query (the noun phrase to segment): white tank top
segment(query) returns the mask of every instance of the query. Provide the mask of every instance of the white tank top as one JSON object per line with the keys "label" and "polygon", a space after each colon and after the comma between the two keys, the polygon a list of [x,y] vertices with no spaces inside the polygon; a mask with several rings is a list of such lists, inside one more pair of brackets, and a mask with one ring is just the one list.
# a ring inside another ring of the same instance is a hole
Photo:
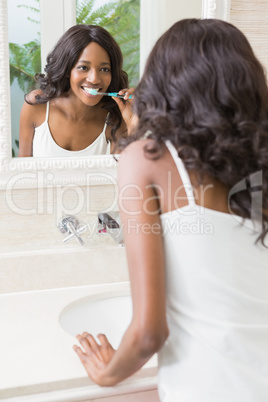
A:
{"label": "white tank top", "polygon": [[33,140],[33,157],[84,157],[88,156],[97,155],[110,154],[110,143],[106,138],[105,132],[107,125],[105,122],[102,133],[98,136],[94,142],[84,149],[77,151],[73,151],[67,150],[59,146],[54,140],[51,134],[50,129],[48,123],[49,107],[49,103],[48,101],[46,111],[46,118],[44,122],[38,127],[36,127]]}
{"label": "white tank top", "polygon": [[159,355],[159,394],[162,402],[268,402],[268,250],[259,242],[255,244],[257,232],[251,220],[247,220],[241,225],[242,218],[201,207],[195,204],[190,180],[187,172],[173,145],[168,141],[167,146],[173,157],[186,190],[189,204],[182,208],[161,215],[165,256],[166,278],[167,317],[170,334]]}

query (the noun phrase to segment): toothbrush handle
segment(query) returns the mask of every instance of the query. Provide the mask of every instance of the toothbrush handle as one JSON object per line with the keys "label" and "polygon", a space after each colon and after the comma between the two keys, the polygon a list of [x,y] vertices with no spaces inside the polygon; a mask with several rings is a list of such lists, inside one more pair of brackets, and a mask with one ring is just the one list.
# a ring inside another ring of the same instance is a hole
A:
{"label": "toothbrush handle", "polygon": [[[118,95],[118,93],[108,93],[109,97],[110,96],[121,98],[124,98],[124,95]],[[132,99],[132,95],[131,94],[128,98],[128,99]]]}

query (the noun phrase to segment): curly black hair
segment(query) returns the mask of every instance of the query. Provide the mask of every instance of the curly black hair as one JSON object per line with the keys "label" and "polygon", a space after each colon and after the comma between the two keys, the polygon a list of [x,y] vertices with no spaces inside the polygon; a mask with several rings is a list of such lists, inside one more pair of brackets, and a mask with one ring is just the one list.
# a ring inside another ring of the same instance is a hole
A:
{"label": "curly black hair", "polygon": [[[176,23],[160,37],[149,56],[144,73],[135,91],[133,108],[139,119],[135,132],[131,138],[121,141],[119,150],[123,148],[130,142],[142,138],[146,132],[155,142],[145,149],[149,158],[156,158],[160,156],[166,140],[170,140],[176,148],[187,169],[200,172],[199,180],[202,181],[202,175],[207,175],[219,181],[230,189],[240,181],[248,181],[259,171],[262,177],[262,205],[259,217],[263,229],[260,238],[263,242],[268,230],[268,91],[264,68],[254,54],[248,41],[241,31],[231,24],[217,19],[185,19]],[[249,185],[243,190],[233,194],[229,201],[231,211],[245,218],[252,218],[252,194]]]}
{"label": "curly black hair", "polygon": [[[58,41],[54,48],[47,56],[47,63],[45,69],[45,74],[36,74],[36,80],[43,93],[35,97],[35,103],[42,104],[46,103],[51,100],[62,96],[66,96],[70,88],[70,74],[84,48],[91,42],[95,42],[105,49],[110,58],[112,79],[107,92],[116,92],[121,89],[128,87],[128,75],[122,68],[123,62],[123,58],[121,50],[115,39],[111,36],[109,32],[102,27],[94,25],[78,24],[68,29]],[[113,139],[115,139],[115,133],[122,123],[122,117],[119,109],[116,103],[109,97],[102,98],[103,108],[109,112],[107,123],[112,126],[111,134]],[[25,95],[25,101],[32,104]]]}

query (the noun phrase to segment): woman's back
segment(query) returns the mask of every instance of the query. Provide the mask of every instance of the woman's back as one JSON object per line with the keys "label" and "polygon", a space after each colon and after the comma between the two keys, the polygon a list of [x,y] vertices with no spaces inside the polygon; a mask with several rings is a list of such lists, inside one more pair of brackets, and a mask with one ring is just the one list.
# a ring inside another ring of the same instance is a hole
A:
{"label": "woman's back", "polygon": [[[159,355],[159,391],[165,401],[182,401],[193,402],[222,401],[235,402],[239,401],[264,402],[268,400],[268,387],[267,382],[268,364],[268,250],[260,243],[255,244],[258,229],[249,218],[243,222],[238,216],[224,213],[198,206],[189,194],[190,205],[162,214],[161,218],[165,258],[167,317],[170,335]],[[181,163],[180,174],[184,178],[183,183],[190,194],[190,181],[185,169]]]}
{"label": "woman's back", "polygon": [[[132,186],[135,191],[130,196],[137,197],[139,193],[135,189],[141,189],[143,195],[146,188],[154,188],[158,198],[165,265],[166,309],[169,337],[159,353],[159,392],[162,402],[206,402],[210,401],[235,402],[266,402],[268,398],[268,386],[267,382],[268,364],[268,250],[260,241],[255,243],[262,229],[260,224],[233,214],[224,212],[228,207],[228,194],[208,180],[198,193],[192,185],[188,173],[172,144],[167,144],[173,155],[165,148],[162,156],[154,160],[144,154],[144,147],[150,147],[152,140],[133,142],[121,155],[120,163],[124,167],[119,176],[127,175],[129,184],[125,191],[121,190],[123,196],[130,195],[127,191]],[[129,210],[128,234],[131,238],[131,248],[135,249],[134,241],[136,236],[144,236],[143,243],[150,236],[159,234],[156,224],[152,224],[150,230],[146,227],[140,214],[153,213],[151,208],[155,200],[151,195],[145,202],[143,210],[130,210],[130,201],[126,198],[122,200],[122,210]],[[218,197],[222,198],[222,203],[219,207]],[[155,276],[159,269],[155,264]],[[155,260],[158,251],[154,250]]]}

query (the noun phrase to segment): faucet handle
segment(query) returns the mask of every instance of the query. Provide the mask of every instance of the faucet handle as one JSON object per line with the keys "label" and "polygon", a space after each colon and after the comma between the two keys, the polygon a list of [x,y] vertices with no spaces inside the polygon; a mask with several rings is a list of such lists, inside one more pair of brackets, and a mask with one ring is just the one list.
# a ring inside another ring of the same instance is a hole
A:
{"label": "faucet handle", "polygon": [[119,229],[120,227],[120,226],[116,220],[108,214],[106,213],[99,213],[98,216],[98,223],[102,225],[104,229],[107,227],[110,229]]}
{"label": "faucet handle", "polygon": [[98,216],[98,222],[101,228],[98,233],[107,232],[119,246],[124,246],[124,241],[123,236],[122,229],[116,219],[120,220],[119,213],[113,212],[110,215],[106,213],[99,213]]}
{"label": "faucet handle", "polygon": [[72,239],[75,238],[82,247],[84,245],[84,241],[82,239],[79,235],[87,230],[87,225],[81,225],[76,217],[72,216],[64,216],[59,222],[58,227],[61,233],[65,234],[66,233],[69,235],[63,239],[63,242],[67,242]]}

